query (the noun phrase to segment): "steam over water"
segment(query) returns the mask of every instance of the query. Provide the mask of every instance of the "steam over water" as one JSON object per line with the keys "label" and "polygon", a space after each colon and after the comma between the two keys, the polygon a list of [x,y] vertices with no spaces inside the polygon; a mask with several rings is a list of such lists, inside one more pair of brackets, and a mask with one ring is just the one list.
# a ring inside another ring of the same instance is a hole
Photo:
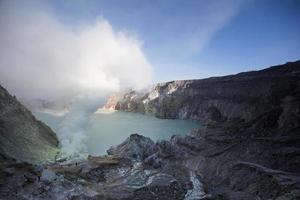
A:
{"label": "steam over water", "polygon": [[[168,139],[175,134],[182,135],[187,134],[190,130],[200,127],[199,123],[190,121],[180,120],[159,119],[154,117],[131,113],[121,112],[115,111],[117,112],[97,112],[90,116],[87,124],[85,136],[86,135],[85,141],[82,141],[86,147],[89,154],[94,155],[101,155],[106,154],[106,150],[111,146],[120,144],[122,142],[132,133],[138,133],[148,137],[155,141],[157,140]],[[64,116],[59,116],[48,113],[34,112],[35,116],[47,124],[57,133],[61,123],[64,119]]]}

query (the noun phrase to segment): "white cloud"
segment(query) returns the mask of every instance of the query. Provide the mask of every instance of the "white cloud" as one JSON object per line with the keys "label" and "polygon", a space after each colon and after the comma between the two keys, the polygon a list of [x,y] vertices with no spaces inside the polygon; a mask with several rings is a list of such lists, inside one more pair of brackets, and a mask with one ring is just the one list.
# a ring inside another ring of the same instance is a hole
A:
{"label": "white cloud", "polygon": [[202,18],[205,19],[201,21],[201,23],[195,25],[195,29],[190,36],[187,45],[194,53],[198,53],[202,51],[211,41],[215,35],[227,25],[240,10],[243,3],[243,1],[231,0],[227,0],[225,1],[213,1],[207,6],[205,10],[202,11]]}
{"label": "white cloud", "polygon": [[54,100],[61,98],[69,98],[83,91],[88,91],[106,92],[115,91],[125,87],[131,87],[140,88],[148,84],[151,78],[152,69],[142,50],[141,43],[129,35],[122,32],[115,32],[107,20],[100,18],[89,24],[82,24],[75,27],[65,25],[58,20],[42,1],[1,1],[0,6],[0,80],[1,84],[9,89],[9,91],[22,98],[42,98]]}

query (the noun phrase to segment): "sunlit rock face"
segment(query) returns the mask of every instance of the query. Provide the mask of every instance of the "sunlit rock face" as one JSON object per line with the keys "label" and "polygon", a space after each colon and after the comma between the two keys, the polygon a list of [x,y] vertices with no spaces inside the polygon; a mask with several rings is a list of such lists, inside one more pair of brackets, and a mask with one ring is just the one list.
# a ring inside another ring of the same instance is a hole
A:
{"label": "sunlit rock face", "polygon": [[41,122],[36,120],[29,110],[27,110],[24,106],[20,104],[16,98],[11,96],[4,88],[0,86],[0,154],[5,158],[12,158],[23,161],[32,162],[41,162],[54,159],[58,152],[58,140],[55,134],[48,126]]}
{"label": "sunlit rock face", "polygon": [[284,107],[284,103],[293,96],[299,86],[300,68],[300,61],[283,65],[271,67],[260,71],[247,72],[229,76],[220,77],[197,80],[175,81],[158,84],[148,93],[140,93],[133,91],[126,93],[118,101],[114,103],[114,109],[119,110],[151,114],[161,118],[169,118],[192,119],[204,122],[219,122],[237,119],[248,121],[276,107]]}
{"label": "sunlit rock face", "polygon": [[122,98],[124,94],[124,92],[119,92],[121,93],[116,93],[110,96],[107,101],[104,107],[104,109],[115,109],[116,107],[117,102],[121,99],[122,99]]}

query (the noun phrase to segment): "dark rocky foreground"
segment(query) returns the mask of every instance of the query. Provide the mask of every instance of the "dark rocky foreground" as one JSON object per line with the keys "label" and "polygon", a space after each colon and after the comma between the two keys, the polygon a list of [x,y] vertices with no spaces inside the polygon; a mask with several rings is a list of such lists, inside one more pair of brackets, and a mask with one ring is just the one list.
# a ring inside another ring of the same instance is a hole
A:
{"label": "dark rocky foreground", "polygon": [[[243,73],[231,76],[187,81],[178,81],[159,84],[148,93],[131,92],[112,96],[106,106],[120,110],[150,114],[163,118],[177,118],[198,120],[203,124],[202,128],[194,131],[185,137],[175,136],[169,141],[154,142],[150,139],[134,133],[123,143],[108,150],[108,156],[100,157],[89,157],[85,160],[77,161],[60,161],[50,164],[31,164],[15,156],[6,155],[1,161],[0,180],[0,199],[78,199],[129,200],[169,200],[184,199],[188,200],[209,199],[249,200],[260,199],[293,200],[300,199],[300,61],[279,66],[272,67],[261,71]],[[5,152],[5,145],[1,146],[1,153]],[[3,99],[12,98],[6,93]],[[32,143],[31,148],[38,151]],[[33,126],[40,122],[32,122]],[[43,137],[45,132],[39,132]],[[27,136],[23,135],[25,142]],[[23,119],[23,123],[29,122]],[[1,132],[1,136],[6,132]]]}
{"label": "dark rocky foreground", "polygon": [[140,200],[144,199],[148,200],[157,199],[183,199],[188,189],[190,183],[188,171],[180,166],[170,168],[173,170],[148,168],[140,161],[132,160],[115,156],[109,156],[105,157],[90,157],[86,160],[70,163],[58,163],[41,166],[36,166],[25,163],[14,163],[7,165],[1,173],[1,182],[0,199],[59,199],[63,200],[68,199],[86,199],[115,200],[119,199],[126,200]]}

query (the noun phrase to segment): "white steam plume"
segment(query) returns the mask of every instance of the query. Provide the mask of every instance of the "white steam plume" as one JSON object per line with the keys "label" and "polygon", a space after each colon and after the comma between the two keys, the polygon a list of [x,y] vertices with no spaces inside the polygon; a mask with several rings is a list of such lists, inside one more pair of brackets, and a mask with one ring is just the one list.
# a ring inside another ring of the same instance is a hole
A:
{"label": "white steam plume", "polygon": [[[88,115],[94,112],[98,107],[97,98],[105,94],[127,87],[141,88],[148,84],[151,78],[152,69],[143,52],[139,41],[124,32],[116,32],[107,20],[99,18],[92,22],[75,26],[67,25],[60,22],[51,11],[44,1],[0,1],[0,83],[19,98],[24,99],[32,99],[39,98],[54,101],[64,102],[73,101],[73,108],[64,121],[58,134],[66,154],[74,154],[85,149],[79,145],[84,136],[84,129]],[[78,148],[72,149],[77,144]]]}
{"label": "white steam plume", "polygon": [[87,92],[76,96],[72,100],[72,107],[71,112],[67,113],[63,121],[60,125],[59,132],[59,137],[61,145],[61,157],[66,157],[79,158],[86,157],[88,154],[87,148],[85,143],[87,138],[86,133],[85,135],[87,125],[90,117],[95,111],[99,106],[101,97],[92,93]]}
{"label": "white steam plume", "polygon": [[42,1],[1,1],[0,4],[0,75],[1,83],[13,93],[22,98],[40,98],[57,100],[62,97],[71,97],[83,91],[90,90],[94,90],[100,92],[104,90],[108,91],[117,90],[123,87],[142,87],[149,82],[151,75],[151,67],[144,55],[142,51],[140,42],[126,33],[114,31],[110,23],[101,17],[88,24],[80,24],[75,27],[66,25],[60,22],[49,10],[47,6],[41,3]]}

